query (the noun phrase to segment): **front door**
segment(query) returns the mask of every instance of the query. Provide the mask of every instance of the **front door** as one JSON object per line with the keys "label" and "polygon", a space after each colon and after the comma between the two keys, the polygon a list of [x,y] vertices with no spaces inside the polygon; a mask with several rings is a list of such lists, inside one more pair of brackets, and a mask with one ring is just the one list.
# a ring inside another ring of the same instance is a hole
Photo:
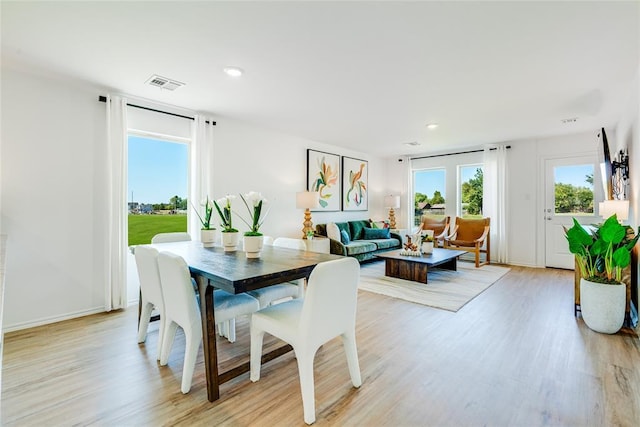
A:
{"label": "front door", "polygon": [[574,269],[574,256],[569,252],[564,229],[572,226],[574,217],[581,224],[591,224],[599,221],[595,200],[602,200],[602,182],[596,154],[588,155],[549,159],[545,160],[545,206],[544,210],[545,238],[545,266],[550,267],[569,269]]}

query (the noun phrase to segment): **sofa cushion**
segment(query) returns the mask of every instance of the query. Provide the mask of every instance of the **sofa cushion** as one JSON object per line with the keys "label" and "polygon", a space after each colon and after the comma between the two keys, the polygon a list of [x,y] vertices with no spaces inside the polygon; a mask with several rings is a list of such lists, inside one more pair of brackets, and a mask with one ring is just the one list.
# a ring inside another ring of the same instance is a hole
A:
{"label": "sofa cushion", "polygon": [[399,240],[394,238],[389,238],[387,239],[381,239],[367,240],[370,242],[375,243],[378,249],[385,249],[396,248],[401,246]]}
{"label": "sofa cushion", "polygon": [[351,230],[350,235],[352,240],[359,240],[363,239],[364,232],[364,228],[370,227],[370,222],[367,220],[359,220],[357,221],[349,221],[348,223]]}
{"label": "sofa cushion", "polygon": [[350,243],[351,241],[349,234],[344,230],[340,230],[341,238],[341,242],[346,245]]}
{"label": "sofa cushion", "polygon": [[[350,225],[346,222],[337,222],[336,224],[338,227],[340,232],[341,231],[346,231],[349,236],[350,240],[353,240],[353,234],[352,236],[349,226]],[[339,240],[341,239],[336,239]]]}
{"label": "sofa cushion", "polygon": [[345,245],[347,251],[347,255],[351,256],[371,252],[377,250],[376,244],[368,241],[359,240],[357,241],[352,241],[347,245]]}
{"label": "sofa cushion", "polygon": [[363,239],[365,240],[382,239],[386,239],[390,238],[390,229],[385,229],[371,228],[365,227],[363,233]]}
{"label": "sofa cushion", "polygon": [[327,235],[330,239],[331,239],[339,241],[341,240],[340,231],[336,224],[334,223],[328,223],[326,227]]}

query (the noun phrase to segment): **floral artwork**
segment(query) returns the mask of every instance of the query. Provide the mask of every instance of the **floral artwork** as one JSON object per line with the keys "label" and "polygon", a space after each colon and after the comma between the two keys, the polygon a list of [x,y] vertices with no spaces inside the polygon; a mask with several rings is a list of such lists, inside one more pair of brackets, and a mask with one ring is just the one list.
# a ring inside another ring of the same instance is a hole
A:
{"label": "floral artwork", "polygon": [[355,159],[347,157],[343,157],[342,167],[343,171],[343,191],[342,210],[347,211],[361,211],[368,210],[368,162],[364,160]]}
{"label": "floral artwork", "polygon": [[339,183],[340,171],[340,156],[328,153],[307,149],[307,189],[310,191],[315,191],[319,192],[319,207],[311,210],[316,211],[340,211],[340,187]]}

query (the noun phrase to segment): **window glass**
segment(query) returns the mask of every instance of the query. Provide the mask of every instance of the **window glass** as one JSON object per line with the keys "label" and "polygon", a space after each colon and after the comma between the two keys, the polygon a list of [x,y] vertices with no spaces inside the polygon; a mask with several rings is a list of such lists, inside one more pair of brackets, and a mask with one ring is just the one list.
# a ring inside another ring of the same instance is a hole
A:
{"label": "window glass", "polygon": [[152,237],[157,233],[187,231],[188,189],[188,144],[133,135],[128,136],[128,244],[133,245],[150,243]]}
{"label": "window glass", "polygon": [[556,215],[593,215],[594,211],[594,190],[593,186],[594,172],[594,166],[591,164],[583,165],[557,166],[554,169],[554,202]]}
{"label": "window glass", "polygon": [[459,167],[460,175],[460,189],[459,193],[460,195],[459,208],[460,216],[464,218],[481,218],[483,215],[483,170],[482,165],[469,165]]}
{"label": "window glass", "polygon": [[414,225],[419,225],[423,216],[427,216],[437,218],[443,218],[445,214],[445,200],[446,196],[445,185],[446,170],[443,167],[438,169],[418,170],[414,171]]}

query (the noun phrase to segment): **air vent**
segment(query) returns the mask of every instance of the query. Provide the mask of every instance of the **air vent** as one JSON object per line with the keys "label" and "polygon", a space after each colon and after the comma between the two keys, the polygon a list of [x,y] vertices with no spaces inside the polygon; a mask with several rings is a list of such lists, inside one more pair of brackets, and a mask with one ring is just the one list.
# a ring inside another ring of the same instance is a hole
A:
{"label": "air vent", "polygon": [[569,118],[563,119],[562,118],[561,123],[565,124],[569,124],[577,122],[578,118],[576,117],[572,117],[574,118]]}
{"label": "air vent", "polygon": [[152,75],[146,82],[149,85],[172,91],[179,87],[183,86],[186,84],[168,78],[156,75]]}
{"label": "air vent", "polygon": [[421,144],[419,142],[415,141],[412,142],[404,143],[404,145],[411,146],[420,146]]}

